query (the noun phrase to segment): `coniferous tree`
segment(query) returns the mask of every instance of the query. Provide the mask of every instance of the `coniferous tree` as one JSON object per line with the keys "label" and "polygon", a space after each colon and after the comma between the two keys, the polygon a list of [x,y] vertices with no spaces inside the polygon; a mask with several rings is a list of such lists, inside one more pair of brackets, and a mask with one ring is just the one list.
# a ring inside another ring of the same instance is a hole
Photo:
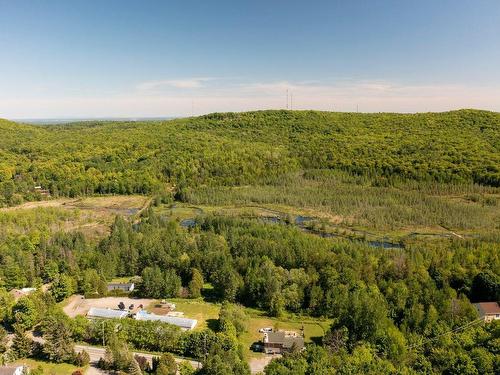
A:
{"label": "coniferous tree", "polygon": [[57,363],[64,362],[72,362],[75,360],[74,343],[72,336],[72,332],[68,322],[64,319],[60,318],[51,318],[49,321],[45,323],[45,329],[44,336],[45,342],[43,346],[43,350],[45,354],[49,359],[49,360]]}
{"label": "coniferous tree", "polygon": [[192,298],[197,298],[201,297],[201,292],[204,283],[202,274],[201,273],[198,269],[194,268],[193,268],[191,272],[191,281],[190,281],[188,286],[189,290],[189,296]]}
{"label": "coniferous tree", "polygon": [[32,352],[33,348],[33,342],[26,334],[22,327],[16,325],[14,328],[14,336],[11,349],[16,359],[17,358],[26,358],[30,356]]}

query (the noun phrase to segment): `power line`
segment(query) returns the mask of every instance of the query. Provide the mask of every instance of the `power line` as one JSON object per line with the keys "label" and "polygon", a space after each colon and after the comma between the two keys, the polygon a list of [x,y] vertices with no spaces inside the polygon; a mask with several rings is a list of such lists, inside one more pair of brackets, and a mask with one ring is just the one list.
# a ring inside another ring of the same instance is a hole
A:
{"label": "power line", "polygon": [[444,333],[440,334],[436,336],[423,341],[421,343],[415,344],[409,347],[409,349],[413,349],[414,348],[436,340],[439,338],[448,334],[456,333],[471,327],[474,325],[484,321],[480,318],[477,319],[472,321],[462,326],[460,326]]}

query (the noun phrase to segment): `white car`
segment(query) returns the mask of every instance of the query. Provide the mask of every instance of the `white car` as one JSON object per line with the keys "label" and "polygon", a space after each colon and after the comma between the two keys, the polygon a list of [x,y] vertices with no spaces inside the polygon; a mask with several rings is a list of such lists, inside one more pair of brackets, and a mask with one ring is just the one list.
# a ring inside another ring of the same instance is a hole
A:
{"label": "white car", "polygon": [[260,334],[261,333],[265,333],[272,332],[273,330],[272,328],[268,327],[264,328],[259,329]]}

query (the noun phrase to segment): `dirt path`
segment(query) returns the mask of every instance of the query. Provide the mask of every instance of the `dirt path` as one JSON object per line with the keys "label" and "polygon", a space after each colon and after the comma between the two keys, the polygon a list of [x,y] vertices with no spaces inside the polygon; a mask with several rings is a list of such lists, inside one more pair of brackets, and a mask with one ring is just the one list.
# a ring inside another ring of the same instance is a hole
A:
{"label": "dirt path", "polygon": [[282,355],[265,355],[264,357],[254,358],[253,358],[248,361],[251,371],[252,374],[256,374],[264,371],[264,369],[273,359],[282,357],[280,356]]}
{"label": "dirt path", "polygon": [[40,208],[56,207],[60,207],[68,204],[75,203],[79,200],[78,199],[60,198],[62,199],[57,199],[42,201],[27,202],[20,205],[11,207],[1,208],[0,211],[4,211],[8,212],[9,211],[22,210]]}

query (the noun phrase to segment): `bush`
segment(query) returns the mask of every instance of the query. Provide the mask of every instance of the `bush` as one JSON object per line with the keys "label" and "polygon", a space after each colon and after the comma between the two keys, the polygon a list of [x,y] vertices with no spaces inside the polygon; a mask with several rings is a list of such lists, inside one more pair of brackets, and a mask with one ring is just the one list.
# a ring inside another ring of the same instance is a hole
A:
{"label": "bush", "polygon": [[75,365],[79,367],[83,367],[87,366],[90,362],[90,357],[88,353],[84,350],[76,354],[75,359]]}
{"label": "bush", "polygon": [[134,357],[137,362],[138,363],[141,370],[144,371],[149,372],[150,370],[150,366],[148,360],[143,356],[135,355]]}

